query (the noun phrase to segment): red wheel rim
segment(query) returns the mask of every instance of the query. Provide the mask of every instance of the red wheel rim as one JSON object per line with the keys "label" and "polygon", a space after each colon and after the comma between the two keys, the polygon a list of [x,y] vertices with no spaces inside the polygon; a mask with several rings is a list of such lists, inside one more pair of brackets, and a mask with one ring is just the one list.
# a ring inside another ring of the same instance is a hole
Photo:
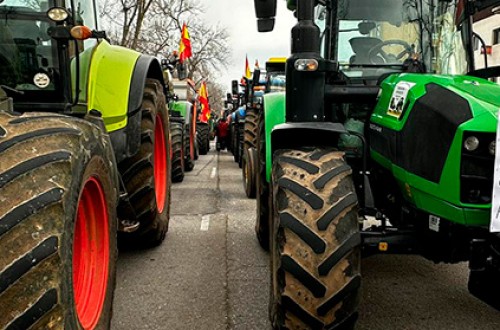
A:
{"label": "red wheel rim", "polygon": [[190,156],[191,160],[194,160],[195,156],[194,157],[195,152],[194,141],[193,134],[190,134]]}
{"label": "red wheel rim", "polygon": [[157,205],[158,213],[162,213],[164,209],[165,205],[165,201],[167,190],[167,155],[163,123],[160,115],[157,115],[156,119],[155,130],[154,160],[154,169],[155,189],[156,201]]}
{"label": "red wheel rim", "polygon": [[96,327],[100,318],[106,296],[108,280],[110,254],[109,253],[109,220],[106,199],[102,186],[96,178],[90,177],[85,184],[78,205],[73,246],[73,286],[75,303],[77,315],[83,329],[91,330]]}
{"label": "red wheel rim", "polygon": [[170,139],[169,142],[169,152],[170,162],[172,163],[174,157],[173,150],[172,139]]}

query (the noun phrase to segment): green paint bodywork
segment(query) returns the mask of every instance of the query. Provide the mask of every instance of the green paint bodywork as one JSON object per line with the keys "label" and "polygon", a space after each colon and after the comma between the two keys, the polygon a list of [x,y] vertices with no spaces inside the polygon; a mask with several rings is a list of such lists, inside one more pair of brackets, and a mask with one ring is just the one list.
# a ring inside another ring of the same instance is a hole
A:
{"label": "green paint bodywork", "polygon": [[286,107],[285,96],[285,92],[279,92],[273,93],[265,94],[263,98],[265,115],[265,128],[266,150],[266,169],[267,181],[271,183],[272,163],[272,156],[271,139],[272,131],[275,126],[280,124],[285,123]]}
{"label": "green paint bodywork", "polygon": [[112,132],[120,129],[126,127],[128,120],[127,114],[128,110],[130,88],[133,72],[140,53],[123,47],[111,45],[106,41],[102,40],[95,46],[84,51],[80,56],[80,80],[81,92],[79,98],[81,102],[87,102],[87,110],[96,110],[100,111],[108,132]]}
{"label": "green paint bodywork", "polygon": [[[468,101],[472,112],[472,118],[458,127],[447,157],[440,181],[435,183],[413,174],[394,164],[388,159],[371,149],[371,158],[393,174],[405,198],[419,209],[453,222],[469,226],[487,226],[489,222],[491,205],[464,204],[460,200],[460,164],[462,147],[463,143],[462,139],[464,131],[486,132],[495,133],[497,125],[497,116],[500,105],[500,86],[483,79],[466,76],[446,76],[415,74],[394,74],[385,79],[381,85],[382,91],[370,120],[371,123],[397,131],[402,130],[417,99],[426,94],[425,85],[431,83],[439,85],[455,93]],[[274,127],[285,122],[285,93],[272,93],[264,96],[266,147],[266,171],[268,183],[271,179],[272,165],[272,132]],[[416,84],[410,89],[407,98],[409,105],[400,119],[388,114],[389,104],[396,84],[403,81]]]}
{"label": "green paint bodywork", "polygon": [[[488,226],[491,205],[464,204],[460,200],[460,164],[462,147],[463,143],[462,139],[464,131],[485,132],[495,133],[497,125],[497,116],[500,105],[500,86],[485,80],[468,76],[448,76],[407,74],[391,75],[382,84],[382,93],[369,122],[397,131],[402,130],[416,101],[425,94],[425,85],[431,83],[439,85],[455,93],[465,99],[469,103],[472,113],[472,119],[460,125],[457,129],[444,166],[441,177],[438,183],[431,182],[407,171],[395,165],[388,159],[371,149],[371,158],[390,171],[404,192],[409,188],[411,193],[403,193],[404,197],[418,208],[438,216],[460,224],[472,226]],[[399,119],[388,114],[389,103],[395,87],[398,82],[408,82],[416,84],[410,89],[407,99],[409,103],[408,108]],[[448,110],[453,112],[453,107]]]}
{"label": "green paint bodywork", "polygon": [[186,101],[174,101],[176,102],[171,102],[169,105],[169,110],[172,111],[178,112],[180,116],[184,118],[185,119],[185,123],[190,123],[191,113],[192,104],[190,102]]}

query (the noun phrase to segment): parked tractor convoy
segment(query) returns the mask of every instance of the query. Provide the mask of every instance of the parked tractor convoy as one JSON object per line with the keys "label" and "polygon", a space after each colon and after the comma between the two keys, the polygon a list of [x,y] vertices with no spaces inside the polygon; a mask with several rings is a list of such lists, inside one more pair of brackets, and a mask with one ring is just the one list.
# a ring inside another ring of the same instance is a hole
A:
{"label": "parked tractor convoy", "polygon": [[[163,243],[169,227],[172,182],[182,182],[200,155],[208,155],[213,137],[218,152],[230,151],[241,169],[245,196],[256,200],[255,235],[261,247],[270,253],[270,280],[269,316],[273,329],[355,329],[362,281],[361,259],[376,254],[418,254],[436,263],[469,262],[469,293],[500,310],[500,226],[491,205],[500,206],[492,192],[500,162],[497,132],[500,103],[500,65],[487,59],[492,47],[484,41],[485,29],[480,19],[491,19],[500,13],[500,0],[286,0],[287,8],[294,13],[298,23],[291,29],[291,55],[287,58],[269,58],[264,71],[257,67],[240,80],[233,80],[221,116],[213,116],[205,83],[190,80],[176,55],[163,60],[112,44],[100,29],[96,0],[0,1],[0,228],[0,329],[109,329],[111,321],[118,249],[152,248]],[[254,0],[259,33],[274,30],[277,0]]]}

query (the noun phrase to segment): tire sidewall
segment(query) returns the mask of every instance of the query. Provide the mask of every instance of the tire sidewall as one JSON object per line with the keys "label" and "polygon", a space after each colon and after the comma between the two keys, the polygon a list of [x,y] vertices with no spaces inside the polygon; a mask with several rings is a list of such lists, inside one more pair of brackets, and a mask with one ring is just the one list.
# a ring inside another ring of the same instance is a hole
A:
{"label": "tire sidewall", "polygon": [[[101,185],[105,195],[109,222],[109,253],[110,257],[108,269],[108,280],[105,299],[101,315],[97,325],[95,329],[109,329],[116,277],[117,240],[116,236],[117,232],[117,217],[116,213],[117,199],[117,193],[116,186],[113,181],[116,176],[116,166],[99,144],[93,143],[87,146],[90,151],[91,156],[83,159],[75,159],[72,169],[70,189],[65,195],[63,204],[65,217],[60,250],[63,263],[65,268],[62,272],[63,281],[61,290],[62,294],[62,305],[67,307],[65,311],[65,330],[82,329],[77,317],[74,297],[73,282],[73,245],[78,204],[84,185],[89,178],[93,177],[97,178]],[[110,162],[115,168],[110,168]],[[67,286],[69,283],[71,287]]]}

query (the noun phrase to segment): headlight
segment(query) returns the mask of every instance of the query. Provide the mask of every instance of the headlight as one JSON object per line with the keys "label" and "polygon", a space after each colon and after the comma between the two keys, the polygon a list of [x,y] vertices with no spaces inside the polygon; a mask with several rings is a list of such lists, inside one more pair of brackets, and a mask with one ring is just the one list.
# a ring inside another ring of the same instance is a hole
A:
{"label": "headlight", "polygon": [[299,59],[295,61],[295,69],[298,71],[315,71],[317,70],[319,65],[317,60],[313,59]]}
{"label": "headlight", "polygon": [[464,144],[464,148],[468,151],[474,151],[478,148],[479,144],[479,140],[477,137],[473,136],[469,136],[465,141]]}
{"label": "headlight", "polygon": [[60,7],[54,7],[50,9],[49,9],[47,13],[47,15],[52,21],[57,22],[61,22],[67,19],[69,15],[68,11],[64,8]]}
{"label": "headlight", "polygon": [[493,141],[489,144],[489,152],[491,155],[495,155],[496,147],[496,142],[495,140]]}

